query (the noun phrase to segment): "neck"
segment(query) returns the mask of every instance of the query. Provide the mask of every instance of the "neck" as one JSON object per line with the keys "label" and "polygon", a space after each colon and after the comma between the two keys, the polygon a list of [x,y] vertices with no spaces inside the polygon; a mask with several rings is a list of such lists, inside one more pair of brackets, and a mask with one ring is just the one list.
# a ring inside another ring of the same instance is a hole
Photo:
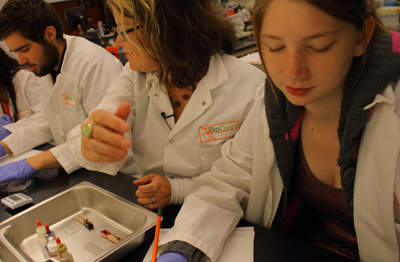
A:
{"label": "neck", "polygon": [[343,93],[342,91],[334,96],[327,99],[329,101],[322,101],[318,102],[305,106],[303,114],[303,117],[313,122],[318,126],[322,128],[332,129],[337,130],[339,123],[341,109],[341,105]]}

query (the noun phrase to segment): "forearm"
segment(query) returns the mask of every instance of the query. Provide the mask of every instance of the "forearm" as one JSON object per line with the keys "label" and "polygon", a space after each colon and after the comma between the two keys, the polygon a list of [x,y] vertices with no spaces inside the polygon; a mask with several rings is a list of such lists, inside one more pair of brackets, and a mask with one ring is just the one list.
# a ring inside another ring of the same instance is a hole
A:
{"label": "forearm", "polygon": [[49,150],[31,157],[27,158],[27,162],[37,171],[40,171],[46,169],[54,169],[63,167],[61,165],[50,151]]}
{"label": "forearm", "polygon": [[1,141],[0,144],[3,145],[3,146],[5,149],[6,154],[12,154],[12,152],[5,142]]}

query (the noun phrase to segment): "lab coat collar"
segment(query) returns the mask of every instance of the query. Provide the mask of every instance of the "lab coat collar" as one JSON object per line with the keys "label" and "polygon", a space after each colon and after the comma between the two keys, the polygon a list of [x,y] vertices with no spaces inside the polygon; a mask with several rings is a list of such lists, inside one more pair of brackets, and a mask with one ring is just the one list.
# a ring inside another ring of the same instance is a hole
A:
{"label": "lab coat collar", "polygon": [[228,79],[228,74],[226,70],[221,57],[219,53],[214,54],[216,55],[211,56],[211,57],[208,69],[206,75],[202,78],[198,84],[197,88],[199,88],[199,85],[208,90],[212,90],[218,87],[219,86]]}
{"label": "lab coat collar", "polygon": [[[393,89],[394,87],[391,83],[385,90],[382,94],[377,94],[373,102],[369,104],[362,109],[367,110],[368,110],[377,104],[382,103],[387,103],[394,112],[395,108],[396,102],[396,97]],[[391,87],[393,88],[388,88]]]}
{"label": "lab coat collar", "polygon": [[[210,90],[214,89],[220,85],[228,79],[228,74],[226,70],[221,57],[219,53],[214,54],[216,55],[211,56],[208,69],[206,74],[200,81],[197,86],[197,89],[201,87]],[[159,83],[157,77],[157,75],[155,71],[151,71],[153,72],[147,72],[146,74],[146,78],[153,83]]]}
{"label": "lab coat collar", "polygon": [[66,41],[66,45],[62,62],[61,63],[59,69],[59,70],[61,73],[64,66],[64,65],[68,59],[65,59],[69,57],[69,53],[71,52],[70,48],[72,45],[73,39],[74,41],[74,36],[71,36],[64,34],[63,37]]}

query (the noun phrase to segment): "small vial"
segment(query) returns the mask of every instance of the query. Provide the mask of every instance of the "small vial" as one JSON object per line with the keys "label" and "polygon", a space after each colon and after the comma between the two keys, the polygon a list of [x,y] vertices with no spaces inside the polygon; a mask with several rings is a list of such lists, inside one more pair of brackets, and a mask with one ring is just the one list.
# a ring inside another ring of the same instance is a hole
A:
{"label": "small vial", "polygon": [[56,248],[57,244],[55,239],[51,236],[50,236],[47,243],[47,248],[49,256],[50,257],[57,257]]}

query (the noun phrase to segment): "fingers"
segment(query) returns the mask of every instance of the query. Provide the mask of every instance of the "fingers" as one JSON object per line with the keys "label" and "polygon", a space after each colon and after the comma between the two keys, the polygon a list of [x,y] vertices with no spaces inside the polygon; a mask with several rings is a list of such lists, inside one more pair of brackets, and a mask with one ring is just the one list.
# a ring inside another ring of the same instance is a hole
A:
{"label": "fingers", "polygon": [[[145,181],[152,181],[149,183],[144,185],[140,185],[135,193],[138,198],[138,202],[143,205],[147,208],[152,209],[156,208],[160,206],[165,206],[169,204],[171,200],[171,186],[168,179],[166,177],[156,174],[150,174],[142,177],[141,183]],[[153,196],[156,202],[151,201]]]}
{"label": "fingers", "polygon": [[115,115],[103,110],[97,110],[93,111],[88,120],[82,123],[81,127],[88,123],[93,124],[91,128],[90,138],[88,138],[81,136],[82,147],[81,148],[82,155],[87,159],[93,162],[102,162],[109,163],[123,160],[127,154],[127,149],[131,147],[131,141],[123,135],[123,133],[129,131],[129,126],[124,120],[129,116],[130,106],[128,103],[122,103],[118,109]]}
{"label": "fingers", "polygon": [[94,162],[110,163],[119,161],[123,160],[126,156],[128,152],[126,148],[116,147],[103,142],[96,139],[92,139],[86,138],[82,136],[81,139],[82,143],[81,152],[84,157],[88,160]]}
{"label": "fingers", "polygon": [[118,117],[125,121],[126,121],[129,115],[130,111],[130,104],[126,102],[122,103],[121,104],[118,108],[115,114]]}
{"label": "fingers", "polygon": [[101,125],[95,125],[93,126],[92,127],[91,138],[113,146],[122,148],[126,149],[130,147],[131,145],[131,141],[122,134],[120,133],[115,132]]}
{"label": "fingers", "polygon": [[[122,119],[118,116],[106,111],[102,110],[96,110],[91,113],[91,114],[89,119],[82,124],[82,128],[85,123],[91,123],[93,124],[102,126],[114,131],[115,132],[119,133],[123,133],[128,132],[130,128],[128,124],[126,123],[126,119]],[[121,106],[117,109],[117,113],[121,115],[122,114],[127,114],[125,113],[124,113],[126,109],[126,105],[130,106],[129,105],[128,103],[124,103],[120,105]],[[127,118],[127,116],[123,115],[123,116]]]}
{"label": "fingers", "polygon": [[[155,209],[161,206],[162,207],[167,205],[170,203],[164,204],[163,204],[155,198],[155,202],[153,203],[152,204],[152,199],[150,198],[144,199],[140,199],[139,197],[138,202],[141,204],[146,208],[149,209]],[[145,202],[147,203],[140,203],[140,201]]]}
{"label": "fingers", "polygon": [[134,184],[137,185],[143,185],[151,183],[152,179],[156,176],[158,175],[156,174],[152,173],[150,174],[149,174],[139,178],[139,179],[133,181]]}

